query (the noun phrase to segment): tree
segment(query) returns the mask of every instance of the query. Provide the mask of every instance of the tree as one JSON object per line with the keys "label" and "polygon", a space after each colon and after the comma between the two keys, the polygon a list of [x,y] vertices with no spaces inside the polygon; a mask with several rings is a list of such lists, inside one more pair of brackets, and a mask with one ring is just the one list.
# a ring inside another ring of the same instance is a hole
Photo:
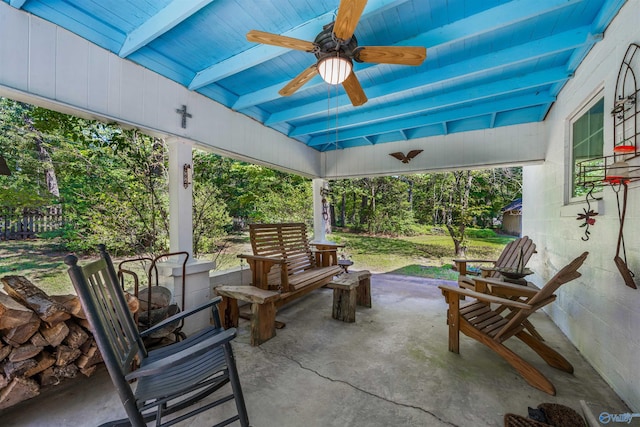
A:
{"label": "tree", "polygon": [[[52,166],[43,135],[37,132],[32,125],[30,117],[33,107],[4,98],[0,98],[0,153],[5,159],[12,173],[11,176],[0,176],[0,206],[5,210],[10,209],[19,211],[25,208],[38,208],[56,202],[56,194],[48,191],[43,170],[49,170]],[[41,158],[41,149],[47,153],[46,164]],[[33,141],[38,140],[38,145]]]}
{"label": "tree", "polygon": [[466,241],[465,230],[472,217],[469,211],[469,197],[471,190],[471,186],[474,178],[470,170],[458,171],[451,173],[453,179],[449,181],[450,185],[449,190],[449,202],[442,207],[445,214],[445,224],[454,244],[455,255],[463,257],[466,255]]}

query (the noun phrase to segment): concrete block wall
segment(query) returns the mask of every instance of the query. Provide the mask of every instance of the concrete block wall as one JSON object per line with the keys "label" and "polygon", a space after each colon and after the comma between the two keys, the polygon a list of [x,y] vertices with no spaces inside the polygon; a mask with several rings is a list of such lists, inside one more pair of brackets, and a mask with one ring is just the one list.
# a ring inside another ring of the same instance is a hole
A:
{"label": "concrete block wall", "polygon": [[[640,43],[640,28],[637,23],[640,12],[640,0],[629,0],[604,34],[604,39],[593,48],[578,69],[573,79],[564,87],[545,122],[547,148],[545,164],[524,167],[523,212],[523,234],[531,237],[538,246],[530,264],[535,273],[534,280],[540,286],[567,263],[584,251],[589,251],[589,258],[581,269],[582,277],[563,286],[559,291],[557,301],[548,308],[548,313],[584,356],[632,409],[636,412],[640,411],[640,291],[626,287],[614,263],[619,225],[616,195],[609,187],[604,190],[600,201],[591,206],[599,212],[589,240],[583,241],[584,232],[576,218],[587,206],[585,202],[565,203],[567,180],[566,167],[570,145],[569,120],[586,102],[601,90],[605,100],[604,136],[605,140],[605,156],[613,153],[613,119],[609,112],[613,109],[618,71],[629,43]],[[625,230],[628,265],[637,275],[636,283],[640,283],[640,182],[630,185]]]}

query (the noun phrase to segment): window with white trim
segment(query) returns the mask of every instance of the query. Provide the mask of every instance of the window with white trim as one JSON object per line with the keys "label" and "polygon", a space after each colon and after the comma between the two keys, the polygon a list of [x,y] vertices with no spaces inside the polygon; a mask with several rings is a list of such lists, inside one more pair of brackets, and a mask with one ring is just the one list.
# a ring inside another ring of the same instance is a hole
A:
{"label": "window with white trim", "polygon": [[[571,177],[570,196],[571,198],[585,195],[590,189],[579,185],[579,164],[588,165],[590,168],[597,169],[603,165],[604,125],[604,96],[598,95],[592,101],[587,104],[575,115],[570,124],[571,134]],[[602,190],[602,186],[598,185],[595,190],[597,192]]]}

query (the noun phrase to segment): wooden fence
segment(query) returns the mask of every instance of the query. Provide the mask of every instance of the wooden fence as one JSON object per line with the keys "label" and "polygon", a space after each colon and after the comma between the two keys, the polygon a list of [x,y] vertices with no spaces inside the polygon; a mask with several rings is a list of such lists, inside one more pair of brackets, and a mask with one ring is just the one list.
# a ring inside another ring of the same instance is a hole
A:
{"label": "wooden fence", "polygon": [[19,240],[24,239],[37,238],[39,233],[56,230],[62,227],[64,223],[61,207],[48,207],[37,209],[24,209],[21,213],[17,213],[13,210],[0,211],[0,240]]}

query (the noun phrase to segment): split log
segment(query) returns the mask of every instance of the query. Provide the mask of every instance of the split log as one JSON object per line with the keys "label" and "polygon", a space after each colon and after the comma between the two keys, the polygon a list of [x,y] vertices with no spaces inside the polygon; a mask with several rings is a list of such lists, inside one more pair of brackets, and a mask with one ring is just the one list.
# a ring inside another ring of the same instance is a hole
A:
{"label": "split log", "polygon": [[74,364],[69,364],[65,366],[53,366],[54,375],[59,378],[75,378],[79,371],[78,367]]}
{"label": "split log", "polygon": [[49,345],[49,343],[42,335],[38,330],[30,339],[30,343],[36,346],[44,347]]}
{"label": "split log", "polygon": [[52,385],[56,385],[60,383],[60,379],[55,374],[53,365],[38,374],[38,381],[42,387],[50,386]]}
{"label": "split log", "polygon": [[86,319],[86,316],[84,312],[79,299],[78,296],[69,294],[71,295],[60,295],[50,296],[51,299],[63,305],[68,313],[77,318]]}
{"label": "split log", "polygon": [[87,368],[79,369],[79,372],[88,377],[92,376],[95,372],[97,368],[97,365],[94,365]]}
{"label": "split log", "polygon": [[81,369],[86,369],[99,363],[103,361],[101,354],[96,346],[90,348],[87,352],[79,356],[75,364]]}
{"label": "split log", "polygon": [[13,348],[12,346],[8,345],[2,345],[0,342],[0,362],[2,362],[11,352]]}
{"label": "split log", "polygon": [[24,377],[31,377],[51,367],[55,364],[56,358],[52,356],[48,351],[42,351],[36,358],[37,365],[30,369],[25,372]]}
{"label": "split log", "polygon": [[65,337],[64,342],[66,344],[73,349],[78,349],[82,344],[88,340],[89,336],[82,327],[73,322],[69,321],[66,322],[69,329],[69,334]]}
{"label": "split log", "polygon": [[75,360],[81,355],[81,351],[78,349],[73,349],[65,345],[59,345],[56,350],[56,366],[61,367],[65,366],[69,364]]}
{"label": "split log", "polygon": [[31,344],[26,344],[19,347],[13,349],[10,354],[8,360],[11,362],[19,362],[28,359],[33,358],[43,351],[43,347],[35,346]]}
{"label": "split log", "polygon": [[44,326],[40,328],[40,332],[45,339],[46,339],[50,346],[55,347],[59,346],[69,333],[69,328],[64,321],[57,324],[51,327]]}
{"label": "split log", "polygon": [[[0,279],[8,295],[0,291],[0,410],[32,397],[40,393],[40,387],[59,384],[64,378],[75,378],[79,373],[88,377],[94,374],[99,364],[103,359],[96,344],[78,298],[74,295],[49,296],[21,276],[6,276]],[[127,295],[127,302],[130,310],[134,313],[139,309],[140,303],[134,295]]]}
{"label": "split log", "polygon": [[4,284],[4,290],[13,298],[36,312],[40,319],[50,325],[54,325],[70,318],[71,316],[66,310],[64,306],[50,298],[46,293],[33,284],[23,276],[5,276],[1,280]]}
{"label": "split log", "polygon": [[34,368],[38,363],[33,359],[28,359],[23,361],[15,362],[8,361],[3,364],[3,370],[6,377],[11,380],[16,377],[23,376],[24,373],[30,369]]}
{"label": "split log", "polygon": [[25,378],[17,377],[5,388],[0,391],[0,410],[7,408],[27,399],[37,396],[39,393],[40,387],[34,380]]}
{"label": "split log", "polygon": [[40,328],[41,320],[36,316],[34,322],[29,322],[23,325],[3,331],[2,333],[4,341],[16,347],[19,345],[23,344],[31,338],[38,330]]}
{"label": "split log", "polygon": [[134,295],[127,292],[125,292],[125,297],[128,307],[132,314],[136,314],[140,309],[140,303],[139,299],[134,296]]}
{"label": "split log", "polygon": [[30,309],[21,304],[6,294],[0,292],[0,329],[8,329],[21,326],[30,322],[34,322],[37,315]]}
{"label": "split log", "polygon": [[90,324],[88,320],[78,318],[77,320],[76,318],[76,323],[83,327],[85,329],[93,333],[93,329]]}
{"label": "split log", "polygon": [[97,347],[97,343],[96,345],[95,340],[93,337],[91,337],[80,346],[80,349],[83,354],[87,354],[88,351],[93,347]]}

